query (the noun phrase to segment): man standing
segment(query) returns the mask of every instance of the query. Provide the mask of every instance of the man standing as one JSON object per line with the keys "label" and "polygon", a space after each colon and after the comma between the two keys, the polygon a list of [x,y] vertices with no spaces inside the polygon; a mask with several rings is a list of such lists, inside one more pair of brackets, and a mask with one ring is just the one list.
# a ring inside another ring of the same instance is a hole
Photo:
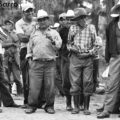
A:
{"label": "man standing", "polygon": [[16,27],[16,31],[21,43],[20,56],[20,64],[22,75],[23,81],[24,97],[24,105],[26,105],[22,107],[26,107],[26,106],[28,102],[28,87],[29,89],[28,80],[28,63],[26,59],[27,49],[27,45],[29,41],[30,36],[35,27],[36,23],[35,19],[33,18],[33,14],[34,6],[32,4],[28,3],[26,4],[25,4],[22,6],[23,16],[18,22],[17,20],[15,27]]}
{"label": "man standing", "polygon": [[[5,85],[5,80],[6,82],[4,75],[3,60],[3,52],[2,45],[3,41],[7,39],[6,34],[5,35],[2,28],[0,28],[0,103],[2,99],[2,101],[4,106],[7,107],[19,107],[19,105],[15,104],[12,97],[11,96],[8,90]],[[2,112],[1,108],[0,111],[1,112]]]}
{"label": "man standing", "polygon": [[96,117],[100,119],[107,118],[110,116],[110,112],[112,112],[114,108],[115,104],[117,100],[118,93],[120,86],[120,0],[111,10],[112,13],[111,16],[115,17],[108,25],[106,29],[106,41],[105,58],[107,63],[109,63],[109,81],[107,82],[106,93],[106,94],[103,107],[102,109],[99,109],[99,111],[102,110],[102,112]]}
{"label": "man standing", "polygon": [[59,17],[60,25],[59,29],[59,33],[62,39],[62,45],[59,51],[59,54],[61,62],[59,63],[61,67],[61,73],[62,81],[62,85],[64,92],[64,93],[66,97],[66,109],[67,111],[71,111],[72,109],[71,102],[70,87],[71,87],[70,80],[68,76],[69,76],[69,56],[68,58],[69,52],[67,48],[68,36],[69,29],[71,25],[71,21],[70,21],[74,16],[74,11],[70,10],[68,10],[66,14],[66,16],[63,16]]}
{"label": "man standing", "polygon": [[46,11],[42,10],[39,10],[37,14],[38,28],[31,34],[29,44],[28,43],[27,57],[29,58],[30,66],[30,88],[28,101],[29,105],[29,107],[25,112],[29,114],[35,112],[38,104],[38,98],[41,91],[42,85],[43,87],[42,83],[44,83],[44,91],[46,104],[44,110],[48,113],[53,114],[55,113],[54,108],[55,91],[54,87],[55,73],[55,68],[56,64],[55,62],[56,58],[56,54],[57,50],[61,47],[62,41],[57,31],[52,29],[51,30],[49,26],[50,24],[49,17]]}
{"label": "man standing", "polygon": [[5,73],[7,76],[10,83],[11,81],[10,77],[11,78],[10,76],[12,71],[14,82],[16,83],[17,87],[17,92],[19,96],[22,92],[22,85],[20,81],[20,75],[19,60],[20,62],[19,57],[19,40],[15,32],[13,31],[14,25],[13,21],[9,20],[5,20],[3,27],[2,25],[2,29],[4,33],[5,35],[6,33],[6,38],[4,41],[3,39],[2,46],[5,50],[4,55],[4,59]]}
{"label": "man standing", "polygon": [[[92,95],[93,91],[93,58],[95,53],[96,47],[95,48],[96,35],[96,31],[94,26],[90,24],[91,25],[87,25],[86,22],[87,13],[85,9],[83,8],[77,8],[77,10],[75,12],[75,16],[72,20],[76,22],[76,24],[71,26],[69,31],[68,38],[68,49],[69,49],[71,53],[70,58],[70,73],[69,71],[70,77],[71,87],[70,92],[73,97],[74,103],[74,108],[72,112],[72,114],[78,114],[79,112],[79,95],[83,93],[84,97],[84,113],[85,115],[89,115],[90,113],[89,109],[90,97]],[[81,77],[83,80],[83,84],[82,84],[81,80],[82,82]]]}

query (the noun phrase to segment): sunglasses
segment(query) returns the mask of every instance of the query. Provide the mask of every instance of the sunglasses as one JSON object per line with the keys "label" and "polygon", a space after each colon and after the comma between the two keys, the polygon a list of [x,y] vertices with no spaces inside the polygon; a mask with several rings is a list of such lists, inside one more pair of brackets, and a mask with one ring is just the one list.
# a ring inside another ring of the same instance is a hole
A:
{"label": "sunglasses", "polygon": [[42,18],[37,20],[38,22],[42,22],[48,20],[50,18],[46,17],[44,18]]}

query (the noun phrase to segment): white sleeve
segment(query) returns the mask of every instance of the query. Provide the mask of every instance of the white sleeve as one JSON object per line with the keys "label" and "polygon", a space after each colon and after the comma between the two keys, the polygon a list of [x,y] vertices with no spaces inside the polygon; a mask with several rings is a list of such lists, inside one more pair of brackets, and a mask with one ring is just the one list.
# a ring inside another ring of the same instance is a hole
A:
{"label": "white sleeve", "polygon": [[18,22],[16,22],[15,26],[16,32],[17,34],[21,34],[19,33],[24,34],[24,32],[20,23]]}
{"label": "white sleeve", "polygon": [[62,42],[62,40],[58,32],[56,31],[54,31],[54,35],[53,40],[54,38],[56,48],[59,48],[57,49],[61,48]]}

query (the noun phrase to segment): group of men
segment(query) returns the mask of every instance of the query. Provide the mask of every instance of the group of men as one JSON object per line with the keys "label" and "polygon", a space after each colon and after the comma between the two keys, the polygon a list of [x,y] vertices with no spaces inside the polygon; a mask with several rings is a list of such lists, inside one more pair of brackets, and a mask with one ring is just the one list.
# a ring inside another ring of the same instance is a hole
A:
{"label": "group of men", "polygon": [[[97,35],[95,27],[91,24],[87,24],[88,14],[85,8],[77,8],[73,11],[68,11],[67,13],[63,13],[59,16],[59,20],[60,24],[59,28],[56,30],[50,27],[50,19],[48,14],[44,9],[38,10],[36,19],[33,16],[34,8],[32,4],[27,4],[22,7],[23,16],[20,20],[16,22],[15,27],[16,33],[12,33],[12,27],[14,23],[12,21],[8,20],[4,23],[7,27],[2,26],[3,36],[0,37],[1,41],[1,47],[5,48],[4,57],[6,66],[11,62],[12,69],[21,69],[22,76],[23,80],[24,98],[24,105],[21,107],[26,108],[24,113],[30,114],[35,112],[39,106],[42,108],[44,103],[44,109],[47,113],[51,114],[55,113],[54,107],[55,95],[55,84],[59,88],[61,88],[60,92],[66,96],[66,110],[71,111],[72,114],[79,114],[80,110],[84,110],[84,115],[89,115],[92,113],[89,111],[90,97],[94,92],[94,87],[96,83],[93,78],[93,62],[98,53],[98,46]],[[4,85],[4,74],[2,56],[1,52],[1,73],[0,86],[1,84],[0,91],[2,100],[5,106],[17,107],[10,95],[9,91],[7,89]],[[105,110],[104,114],[99,115],[98,118],[104,118],[109,116]],[[19,79],[14,78],[17,82],[17,87],[19,87],[18,92],[21,88],[21,84]],[[9,100],[10,98],[12,103],[8,104],[10,101],[8,102],[5,96],[8,96]],[[71,100],[73,96],[74,107],[72,109]],[[18,52],[20,53],[20,65],[17,59],[19,57]],[[19,44],[20,42],[20,52],[19,50]],[[58,79],[58,75],[59,76],[61,80]],[[71,13],[71,15],[68,14]]]}

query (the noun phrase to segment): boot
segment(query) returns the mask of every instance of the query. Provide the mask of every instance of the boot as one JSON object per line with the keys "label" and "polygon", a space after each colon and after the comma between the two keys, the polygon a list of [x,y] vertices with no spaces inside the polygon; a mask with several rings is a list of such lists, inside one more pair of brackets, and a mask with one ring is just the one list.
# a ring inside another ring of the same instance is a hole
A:
{"label": "boot", "polygon": [[84,95],[82,94],[80,94],[79,99],[79,105],[80,111],[83,111],[84,109]]}
{"label": "boot", "polygon": [[89,110],[90,97],[91,96],[84,96],[84,114],[86,115],[90,115],[91,113]]}
{"label": "boot", "polygon": [[73,95],[74,107],[74,108],[71,113],[74,114],[78,114],[80,110],[79,107],[79,95],[75,95],[74,97]]}
{"label": "boot", "polygon": [[67,111],[71,111],[72,110],[71,101],[71,95],[67,95],[66,98],[66,106],[67,104],[66,109]]}

